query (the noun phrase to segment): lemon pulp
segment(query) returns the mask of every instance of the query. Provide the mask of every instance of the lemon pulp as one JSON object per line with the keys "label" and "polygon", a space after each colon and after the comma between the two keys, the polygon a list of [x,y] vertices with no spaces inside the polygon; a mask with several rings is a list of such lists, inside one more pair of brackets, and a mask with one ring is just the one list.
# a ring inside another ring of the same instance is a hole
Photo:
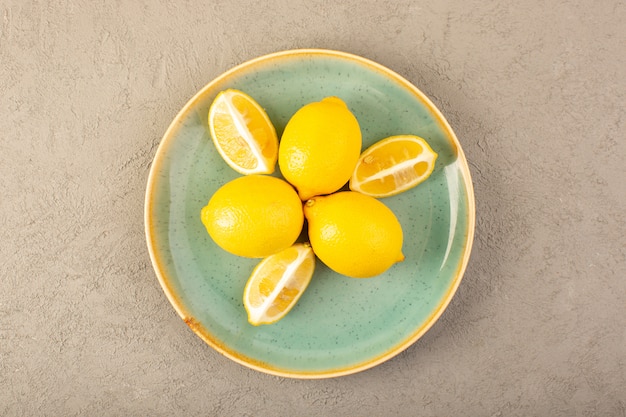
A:
{"label": "lemon pulp", "polygon": [[296,304],[304,292],[312,278],[315,266],[315,258],[310,245],[299,243],[262,260],[254,269],[245,287],[243,299],[244,305],[248,314],[248,320],[252,325],[269,324],[274,323],[283,318]]}
{"label": "lemon pulp", "polygon": [[216,148],[223,159],[232,168],[243,175],[256,174],[271,174],[275,169],[278,152],[278,138],[274,127],[266,112],[252,97],[241,91],[234,89],[228,89],[218,93],[209,110],[208,121],[210,133]]}
{"label": "lemon pulp", "polygon": [[381,140],[367,149],[361,154],[350,180],[350,189],[378,198],[386,197],[398,194],[414,187],[426,180],[433,171],[437,155],[423,138],[412,135],[398,135]]}

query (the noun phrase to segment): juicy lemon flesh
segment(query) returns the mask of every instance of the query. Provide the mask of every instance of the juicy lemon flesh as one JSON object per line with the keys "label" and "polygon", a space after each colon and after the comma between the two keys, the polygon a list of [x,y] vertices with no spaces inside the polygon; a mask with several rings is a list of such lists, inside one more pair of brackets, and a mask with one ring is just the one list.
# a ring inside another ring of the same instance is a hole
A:
{"label": "juicy lemon flesh", "polygon": [[404,260],[402,252],[403,236],[401,225],[392,211],[377,199],[357,192],[345,191],[326,196],[319,196],[307,201],[304,208],[305,217],[308,221],[309,239],[314,252],[320,260],[337,273],[354,278],[365,278],[380,275],[397,262]]}
{"label": "juicy lemon flesh", "polygon": [[386,138],[376,143],[362,153],[350,181],[350,189],[375,197],[385,197],[398,194],[419,185],[431,175],[438,155],[433,151],[425,140],[417,136],[405,135]]}
{"label": "juicy lemon flesh", "polygon": [[315,258],[310,245],[298,243],[282,251],[263,259],[253,271],[246,285],[244,292],[244,305],[248,314],[248,320],[252,325],[272,324],[284,317],[295,305],[309,284],[315,268]]}
{"label": "juicy lemon flesh", "polygon": [[262,258],[287,248],[295,242],[302,230],[304,219],[301,201],[293,187],[281,179],[262,175],[249,175],[237,178],[227,183],[215,192],[208,203],[201,211],[201,219],[213,241],[224,250],[239,256],[254,258]]}
{"label": "juicy lemon flesh", "polygon": [[266,112],[252,97],[238,90],[230,89],[220,92],[214,101],[209,111],[209,126],[212,138],[218,151],[227,164],[238,172],[245,175],[254,174],[269,174],[274,172],[278,154],[278,138],[274,127]]}
{"label": "juicy lemon flesh", "polygon": [[319,102],[310,103],[299,109],[291,118],[287,124],[280,140],[278,162],[282,175],[297,189],[301,199],[305,201],[314,196],[329,194],[338,190],[348,182],[354,170],[360,154],[362,143],[361,131],[357,120],[342,100],[336,97],[328,97]]}

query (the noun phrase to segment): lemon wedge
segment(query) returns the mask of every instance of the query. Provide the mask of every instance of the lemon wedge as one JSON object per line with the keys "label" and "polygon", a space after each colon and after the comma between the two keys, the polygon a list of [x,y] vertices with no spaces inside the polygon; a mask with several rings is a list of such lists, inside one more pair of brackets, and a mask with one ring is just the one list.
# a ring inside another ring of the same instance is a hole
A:
{"label": "lemon wedge", "polygon": [[423,138],[412,135],[400,135],[388,137],[374,144],[364,151],[360,156],[349,183],[350,189],[377,198],[382,198],[398,194],[414,187],[421,183],[429,177],[433,171],[437,155]]}
{"label": "lemon wedge", "polygon": [[297,243],[284,250],[264,258],[253,271],[244,289],[243,301],[248,315],[248,320],[252,325],[271,324],[280,320],[293,308],[306,289],[313,275],[315,264],[315,257],[309,244]]}
{"label": "lemon wedge", "polygon": [[255,174],[270,174],[274,172],[278,155],[278,140],[275,128],[264,109],[251,97],[244,92],[234,89],[227,89],[219,93],[214,100],[209,110],[208,117],[209,130],[214,143],[219,153],[226,163],[236,171],[244,175]]}

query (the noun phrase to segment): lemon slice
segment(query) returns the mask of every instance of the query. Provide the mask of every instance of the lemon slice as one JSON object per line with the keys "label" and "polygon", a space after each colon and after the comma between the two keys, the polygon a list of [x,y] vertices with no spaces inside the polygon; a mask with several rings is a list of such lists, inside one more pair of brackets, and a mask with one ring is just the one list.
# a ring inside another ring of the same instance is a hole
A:
{"label": "lemon slice", "polygon": [[218,94],[210,107],[208,115],[208,123],[211,136],[219,153],[228,165],[238,172],[245,175],[254,174],[270,174],[274,172],[278,154],[278,140],[275,128],[264,109],[251,97],[241,91],[233,89],[227,89]]}
{"label": "lemon slice", "polygon": [[361,154],[349,183],[350,189],[374,197],[380,198],[395,195],[414,187],[428,178],[433,171],[437,155],[423,138],[412,135],[399,135],[386,138],[372,145]]}
{"label": "lemon slice", "polygon": [[309,244],[298,243],[286,249],[263,259],[253,271],[245,287],[243,299],[244,305],[248,314],[248,321],[255,326],[274,323],[281,319],[292,309],[307,287],[313,274],[315,266],[315,257]]}

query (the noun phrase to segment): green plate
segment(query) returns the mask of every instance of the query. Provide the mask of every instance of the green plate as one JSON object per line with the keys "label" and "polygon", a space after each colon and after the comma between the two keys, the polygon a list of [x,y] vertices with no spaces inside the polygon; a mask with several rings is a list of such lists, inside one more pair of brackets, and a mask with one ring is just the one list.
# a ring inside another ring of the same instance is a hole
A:
{"label": "green plate", "polygon": [[[152,262],[163,290],[180,316],[206,343],[233,360],[254,369],[276,375],[299,378],[320,378],[344,375],[370,368],[396,355],[411,345],[433,325],[451,300],[459,284],[468,261],[474,232],[475,208],[469,169],[458,140],[442,115],[424,94],[396,73],[372,61],[346,53],[326,50],[292,50],[260,57],[233,68],[208,84],[189,101],[174,119],[164,136],[151,167],[146,194],[145,219],[147,242]],[[399,195],[381,200],[394,211],[403,227],[405,261],[394,266],[381,276],[368,279],[352,279],[336,274],[319,262],[312,282],[294,309],[277,324],[255,327],[248,323],[242,299],[245,282],[259,260],[242,258],[226,253],[214,244],[200,221],[200,210],[221,185],[239,176],[221,159],[210,138],[207,125],[207,110],[218,92],[228,88],[240,89],[255,98],[266,110],[280,136],[289,118],[303,105],[333,95],[343,99],[358,119],[363,133],[363,149],[385,137],[401,134],[414,134],[425,138],[439,155],[434,172],[429,179],[417,187]]]}

